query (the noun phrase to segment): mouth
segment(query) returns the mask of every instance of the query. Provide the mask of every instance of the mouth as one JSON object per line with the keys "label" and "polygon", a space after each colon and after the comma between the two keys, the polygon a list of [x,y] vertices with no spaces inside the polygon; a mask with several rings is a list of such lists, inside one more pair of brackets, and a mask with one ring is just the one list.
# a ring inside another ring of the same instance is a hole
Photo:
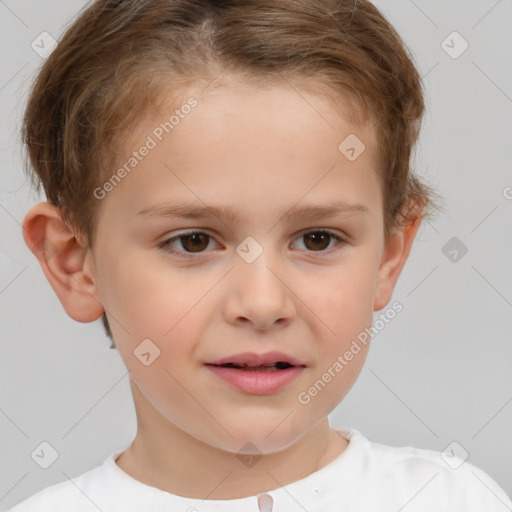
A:
{"label": "mouth", "polygon": [[[297,366],[283,361],[279,361],[274,364],[263,365],[251,366],[247,364],[227,363],[221,365],[211,364],[207,364],[207,366],[213,366],[227,368],[231,368],[247,372],[273,372],[287,369]],[[299,366],[305,366],[303,365],[296,365]]]}
{"label": "mouth", "polygon": [[254,371],[255,367],[259,371],[276,371],[286,369],[292,366],[306,366],[303,361],[282,352],[274,351],[264,353],[260,353],[248,352],[236,354],[219,359],[207,362],[206,364],[216,366],[240,369],[247,371]]}
{"label": "mouth", "polygon": [[204,364],[215,375],[233,387],[245,393],[255,395],[268,395],[276,393],[285,388],[301,375],[306,366],[302,361],[283,353],[274,351],[265,354],[247,353],[234,355]]}

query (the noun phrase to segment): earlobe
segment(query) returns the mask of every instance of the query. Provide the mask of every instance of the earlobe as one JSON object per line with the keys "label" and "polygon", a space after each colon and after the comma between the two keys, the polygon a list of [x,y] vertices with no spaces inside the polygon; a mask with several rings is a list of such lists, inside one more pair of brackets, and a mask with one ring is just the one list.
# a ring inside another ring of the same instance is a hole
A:
{"label": "earlobe", "polygon": [[415,207],[413,211],[411,222],[403,227],[395,233],[391,234],[385,244],[381,263],[379,268],[374,303],[374,311],[378,311],[384,308],[390,300],[395,286],[399,276],[407,260],[416,234],[421,224],[421,207]]}
{"label": "earlobe", "polygon": [[104,311],[96,284],[96,279],[91,266],[87,264],[88,260],[92,255],[88,249],[81,246],[70,229],[61,217],[59,208],[48,203],[44,202],[34,205],[25,216],[22,227],[25,243],[37,258],[46,277],[69,316],[80,322],[91,322],[101,317]]}

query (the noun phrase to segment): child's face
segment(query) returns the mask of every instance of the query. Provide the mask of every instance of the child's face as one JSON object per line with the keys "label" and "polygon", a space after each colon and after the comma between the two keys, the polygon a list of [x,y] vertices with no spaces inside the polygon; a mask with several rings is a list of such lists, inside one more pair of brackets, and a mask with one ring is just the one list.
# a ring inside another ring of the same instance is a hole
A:
{"label": "child's face", "polygon": [[[183,97],[194,96],[198,102],[160,142],[153,131],[181,105],[139,125],[126,159],[152,138],[157,144],[103,200],[91,271],[121,356],[130,372],[137,410],[165,429],[178,427],[204,443],[236,453],[249,440],[263,453],[286,448],[325,418],[351,388],[364,363],[368,347],[360,343],[361,350],[336,373],[332,368],[361,332],[372,325],[373,311],[385,307],[397,276],[388,276],[389,257],[399,253],[385,252],[381,191],[376,172],[376,134],[369,128],[350,125],[324,100],[286,86],[266,90],[234,84],[202,93],[194,90]],[[238,388],[215,374],[205,363],[246,352],[261,354],[277,350],[303,362],[294,379],[279,389],[256,394]],[[219,218],[211,214],[196,218],[152,216],[139,213],[157,206],[173,208],[186,204],[187,208],[222,207],[234,213],[234,218]],[[323,208],[341,201],[367,209],[315,217],[308,213],[302,216],[285,217],[292,210],[315,206]],[[352,162],[337,147],[352,133],[364,143],[367,148]],[[307,391],[330,369],[334,375],[316,395]],[[164,241],[192,230],[209,236],[177,239],[164,247]],[[159,355],[149,366],[140,361],[152,360],[158,349]],[[327,229],[332,236],[320,234]]]}

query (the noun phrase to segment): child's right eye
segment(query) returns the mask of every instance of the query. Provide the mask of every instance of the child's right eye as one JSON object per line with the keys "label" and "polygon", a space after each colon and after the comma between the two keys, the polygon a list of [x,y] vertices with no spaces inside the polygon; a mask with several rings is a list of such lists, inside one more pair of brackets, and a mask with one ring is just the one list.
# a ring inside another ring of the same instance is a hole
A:
{"label": "child's right eye", "polygon": [[[214,239],[206,233],[195,231],[196,232],[185,233],[169,238],[159,245],[160,248],[166,248],[167,252],[181,256],[190,257],[191,254],[204,252],[203,251],[209,244],[207,240],[205,244],[205,239]],[[177,250],[172,247],[172,244],[177,240],[185,240],[185,244],[183,241],[180,243],[185,250],[185,253]],[[190,248],[190,252],[186,253]]]}

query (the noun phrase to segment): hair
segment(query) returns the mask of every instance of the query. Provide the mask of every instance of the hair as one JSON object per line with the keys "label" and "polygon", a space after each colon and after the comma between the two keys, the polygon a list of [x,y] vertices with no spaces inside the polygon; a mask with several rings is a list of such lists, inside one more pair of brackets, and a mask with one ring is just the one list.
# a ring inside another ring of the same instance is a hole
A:
{"label": "hair", "polygon": [[[170,95],[177,97],[194,84],[208,84],[224,74],[261,86],[290,83],[303,90],[309,88],[335,101],[343,100],[346,114],[357,120],[370,119],[376,126],[380,182],[382,188],[385,238],[393,231],[411,220],[407,215],[413,205],[422,205],[421,218],[430,217],[440,207],[436,202],[437,193],[410,169],[411,151],[418,138],[424,107],[421,79],[409,51],[394,28],[371,2],[363,0],[100,0],[86,6],[67,29],[54,50],[43,64],[32,84],[22,126],[22,141],[26,150],[25,171],[38,192],[42,183],[49,203],[58,207],[63,220],[84,236],[89,247],[93,248],[101,203],[93,192],[110,178],[120,155],[115,145],[123,146],[131,130],[151,107],[160,109],[170,102]],[[114,342],[105,313],[102,319],[107,335]]]}

